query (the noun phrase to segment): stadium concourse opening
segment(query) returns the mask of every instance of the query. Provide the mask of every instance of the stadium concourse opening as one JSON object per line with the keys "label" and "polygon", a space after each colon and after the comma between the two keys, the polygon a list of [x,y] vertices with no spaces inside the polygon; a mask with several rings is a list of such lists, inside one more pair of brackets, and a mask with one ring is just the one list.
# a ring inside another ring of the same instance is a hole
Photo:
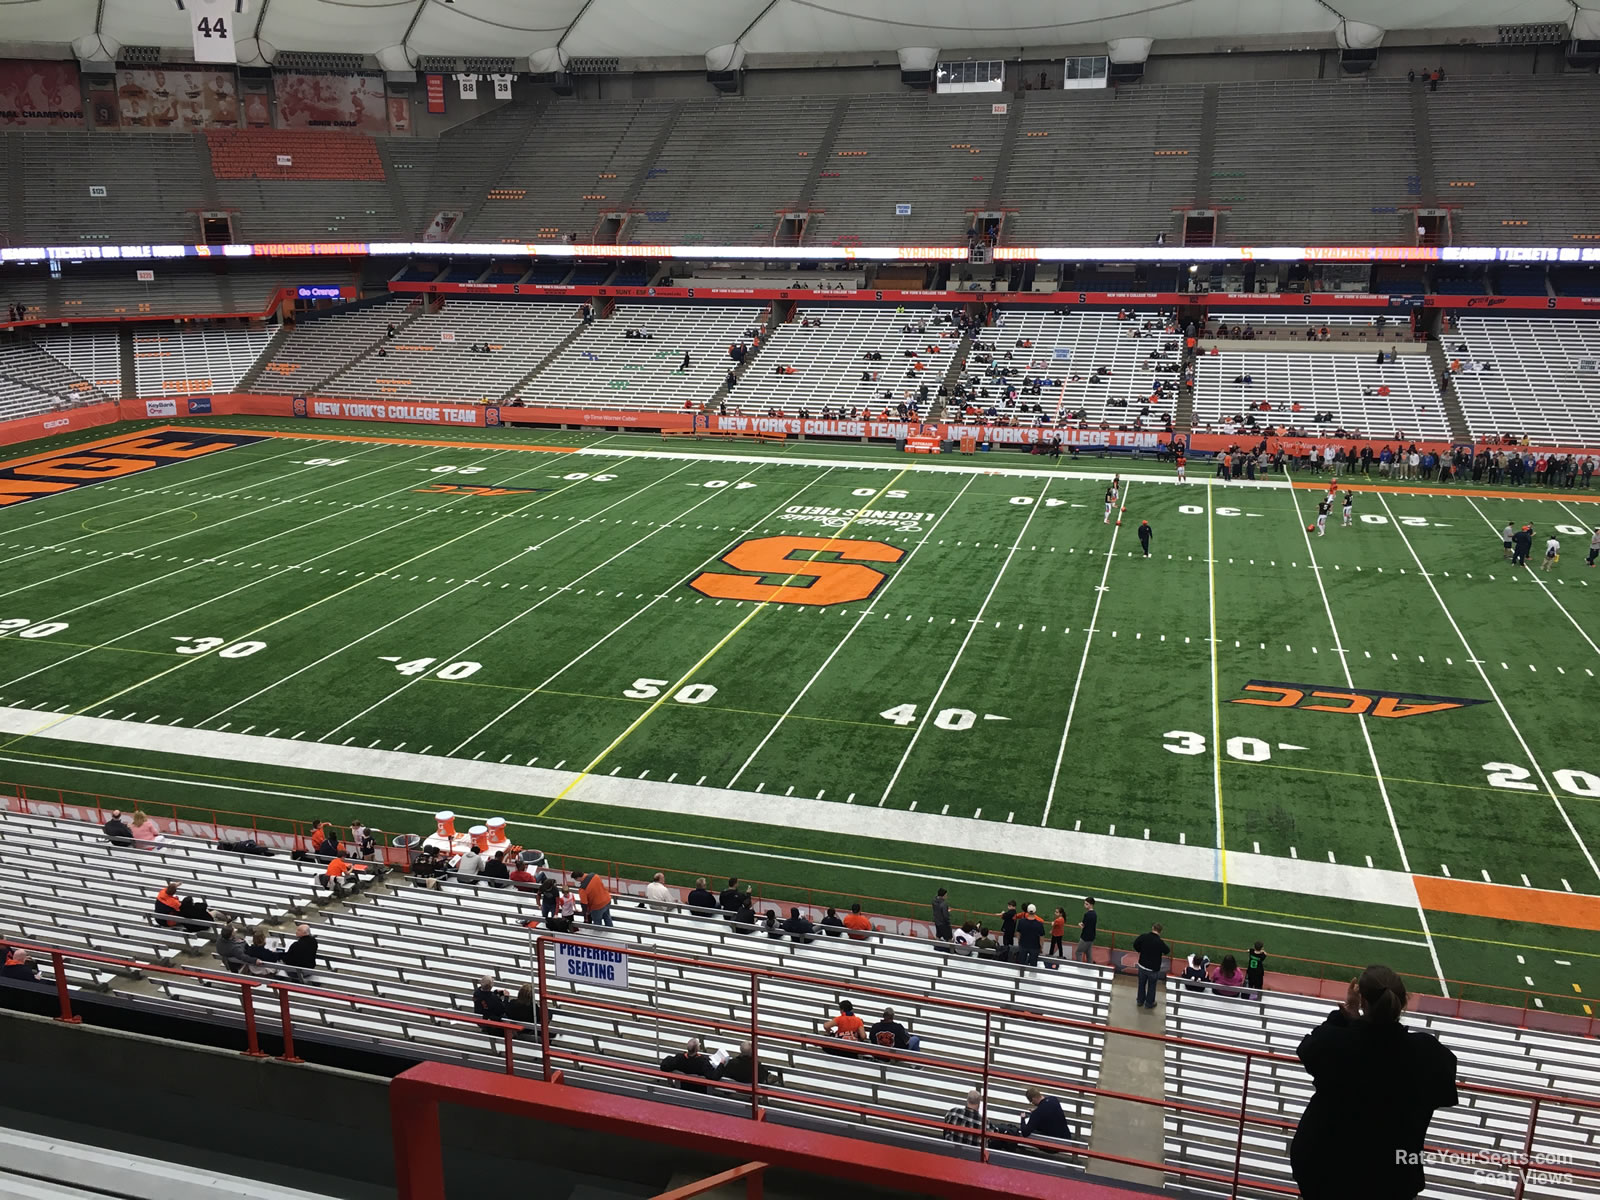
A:
{"label": "stadium concourse opening", "polygon": [[1058,19],[1006,0],[950,21],[900,5],[826,10],[679,0],[667,25],[641,0],[480,0],[365,6],[356,23],[311,0],[0,6],[0,1023],[0,1061],[29,1098],[0,1112],[0,1193],[166,1196],[436,1197],[530,1179],[551,1196],[1053,1195],[1600,1196],[1600,945],[1600,575],[1600,172],[1571,148],[1592,142],[1600,21],[1569,6],[1470,0],[1427,13],[1303,2],[1133,12],[1095,0]]}

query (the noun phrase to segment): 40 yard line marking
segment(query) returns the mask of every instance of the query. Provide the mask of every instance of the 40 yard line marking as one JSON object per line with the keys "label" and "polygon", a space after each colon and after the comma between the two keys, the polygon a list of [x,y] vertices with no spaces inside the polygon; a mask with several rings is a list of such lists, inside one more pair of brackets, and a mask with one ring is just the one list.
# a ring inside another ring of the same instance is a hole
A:
{"label": "40 yard line marking", "polygon": [[982,619],[1017,550],[1023,542],[1034,515],[1044,507],[1044,499],[1052,480],[1047,480],[1036,499],[1029,507],[1028,515],[1000,567],[974,619],[969,622],[967,631],[949,667],[928,704],[879,801],[879,807],[883,806],[901,774],[931,716],[937,709],[939,700],[953,675],[972,637],[982,623]]}
{"label": "40 yard line marking", "polygon": [[1380,495],[1379,499],[1390,519],[1449,622],[1524,753],[1586,861],[1596,876],[1600,878],[1600,866],[1569,816],[1562,802],[1489,678],[1479,657],[1472,649],[1404,531],[1384,498]]}
{"label": "40 yard line marking", "polygon": [[[599,766],[609,754],[619,746],[674,695],[691,681],[695,674],[755,618],[773,602],[769,599],[760,602],[681,677],[628,726],[587,765],[583,768],[573,780],[538,813],[541,817],[547,814]],[[855,514],[829,538],[829,545],[841,539],[842,535],[911,469],[907,467],[901,469],[870,498],[859,506]],[[799,573],[793,573],[773,590],[778,591],[792,583]],[[826,545],[811,554],[825,553],[829,549]]]}
{"label": "40 yard line marking", "polygon": [[[1086,629],[1084,647],[1070,700],[1062,736],[1053,768],[1041,825],[1047,825],[1057,787],[1074,713],[1094,635],[1098,628],[1098,615],[1106,592],[1110,566],[1115,556],[1115,544],[1121,525],[1121,513],[1114,527],[1089,624]],[[1125,481],[1123,495],[1117,500],[1125,512],[1126,496],[1131,490],[1131,480]]]}
{"label": "40 yard line marking", "polygon": [[[1403,870],[1409,875],[1411,868],[1368,726],[1365,713],[1358,715],[1358,723],[1372,764],[1374,776],[1398,850]],[[1310,571],[1316,580],[1335,645],[1336,654],[1346,679],[1347,688],[1354,689],[1354,681],[1331,608],[1320,569]],[[1449,997],[1449,991],[1424,909],[1418,896],[1416,909],[1443,996]],[[1312,567],[1316,566],[1315,552],[1299,506],[1297,493],[1292,490],[1290,494],[1294,507],[1297,526],[1301,531]],[[1398,527],[1397,519],[1389,512],[1390,519]]]}
{"label": "40 yard line marking", "polygon": [[[547,688],[562,675],[619,632],[663,600],[663,594],[656,594],[632,614],[592,643],[533,689],[528,690],[524,695],[450,751],[451,756],[456,754],[535,695]],[[775,518],[807,490],[832,473],[833,468],[828,468],[743,530],[733,539],[702,561],[695,569],[695,573],[705,569],[765,523]],[[739,478],[747,479],[760,469],[759,465]],[[732,494],[729,490],[714,493],[707,499],[713,499],[717,495]]]}
{"label": "40 yard line marking", "polygon": [[903,574],[920,549],[928,542],[937,527],[970,487],[976,476],[971,476],[906,557],[886,584],[874,596],[849,629],[757,745],[726,785],[732,788],[767,744],[867,618],[875,609],[878,602]]}
{"label": "40 yard line marking", "polygon": [[1216,615],[1213,484],[1207,480],[1207,556],[1210,633],[1210,657],[1212,728],[1212,749],[1217,837],[1217,871],[1222,887],[1222,903],[1225,908],[1228,903],[1228,883],[1224,827],[1224,816],[1222,792],[1219,681]]}

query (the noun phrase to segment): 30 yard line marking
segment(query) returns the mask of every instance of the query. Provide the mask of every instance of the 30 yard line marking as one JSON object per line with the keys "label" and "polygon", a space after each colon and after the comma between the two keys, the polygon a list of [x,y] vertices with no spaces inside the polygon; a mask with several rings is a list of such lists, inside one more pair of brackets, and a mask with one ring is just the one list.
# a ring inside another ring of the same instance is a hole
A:
{"label": "30 yard line marking", "polygon": [[969,477],[956,495],[898,566],[896,572],[872,598],[867,606],[782,713],[761,739],[727,784],[731,789],[788,718],[875,608],[878,602],[903,574],[922,547],[928,543],[937,527],[962,498],[976,477]]}
{"label": "30 yard line marking", "polygon": [[999,569],[974,619],[968,623],[967,631],[950,665],[931,698],[912,736],[879,800],[880,808],[884,805],[898,780],[930,718],[938,708],[938,702],[954,673],[972,637],[982,623],[982,619],[1035,515],[1044,505],[1044,500],[1051,481],[1047,480],[1033,503],[1029,506],[1027,516]]}
{"label": "30 yard line marking", "polygon": [[[1446,618],[1474,665],[1527,759],[1538,776],[1562,820],[1594,874],[1600,878],[1600,866],[1571,819],[1565,807],[1492,683],[1476,653],[1472,649],[1430,576],[1427,583]],[[1421,561],[1404,530],[1395,517],[1386,500],[1380,494],[1379,499],[1419,570],[1425,572]]]}
{"label": "30 yard line marking", "polygon": [[[547,688],[562,675],[634,621],[665,599],[666,593],[656,595],[566,663],[535,687],[531,689],[467,738],[450,753],[455,754],[537,694]],[[807,490],[831,474],[831,467],[809,480],[770,511],[745,528],[700,563],[694,570],[697,574],[737,545],[763,523],[773,519]],[[742,481],[759,470],[758,466],[738,478]],[[711,494],[707,499],[723,494],[732,494],[732,488]],[[651,536],[665,527],[664,523],[645,537]],[[707,501],[702,500],[687,511],[691,511]],[[680,520],[686,513],[672,519]]]}
{"label": "30 yard line marking", "polygon": [[[1359,714],[1358,723],[1372,764],[1374,776],[1396,844],[1403,871],[1411,873],[1408,856],[1399,830],[1397,820],[1368,727],[1366,714]],[[1347,688],[1354,690],[1354,681],[1337,627],[1323,580],[1323,572],[1314,570],[1310,573],[1316,581],[1337,651],[1336,655],[1346,679]],[[1418,896],[1416,909],[1443,996],[1449,997],[1448,987],[1421,901]],[[1304,539],[1310,561],[1314,566],[1316,562],[1315,552],[1298,501],[1298,493],[1291,491],[1297,525]],[[1395,520],[1391,511],[1390,520]]]}
{"label": "30 yard line marking", "polygon": [[[1093,609],[1089,623],[1085,630],[1084,646],[1052,772],[1040,826],[1047,825],[1057,786],[1078,698],[1094,634],[1098,628],[1098,616],[1105,593],[1110,566],[1114,558],[1115,545],[1121,522],[1120,516],[1114,527]],[[1119,501],[1125,511],[1127,495],[1131,492],[1131,480],[1124,482],[1122,495]]]}
{"label": "30 yard line marking", "polygon": [[1216,609],[1213,484],[1207,480],[1207,557],[1210,634],[1210,661],[1212,724],[1212,750],[1215,805],[1217,859],[1216,872],[1222,886],[1222,903],[1225,908],[1228,903],[1228,887],[1222,790],[1219,681]]}
{"label": "30 yard line marking", "polygon": [[[549,812],[600,765],[610,753],[619,746],[652,715],[693,679],[696,673],[742,631],[760,613],[766,610],[773,602],[770,598],[753,605],[751,611],[714,645],[680,678],[631,723],[580,771],[574,779],[537,814],[543,816]],[[828,546],[841,539],[844,533],[890,490],[909,471],[908,467],[899,471],[870,498],[861,504],[854,515],[829,537],[828,544],[812,553],[812,560],[818,554],[828,552]],[[775,593],[790,585],[797,576],[796,571],[773,589]]]}

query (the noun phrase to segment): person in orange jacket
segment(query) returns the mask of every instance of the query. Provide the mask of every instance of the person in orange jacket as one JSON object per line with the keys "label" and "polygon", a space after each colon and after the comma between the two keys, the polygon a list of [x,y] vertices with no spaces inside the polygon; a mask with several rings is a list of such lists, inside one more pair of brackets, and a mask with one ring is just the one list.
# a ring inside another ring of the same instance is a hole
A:
{"label": "person in orange jacket", "polygon": [[610,913],[613,898],[600,876],[593,872],[586,872],[581,868],[576,868],[571,873],[582,902],[586,923],[609,927],[613,925]]}

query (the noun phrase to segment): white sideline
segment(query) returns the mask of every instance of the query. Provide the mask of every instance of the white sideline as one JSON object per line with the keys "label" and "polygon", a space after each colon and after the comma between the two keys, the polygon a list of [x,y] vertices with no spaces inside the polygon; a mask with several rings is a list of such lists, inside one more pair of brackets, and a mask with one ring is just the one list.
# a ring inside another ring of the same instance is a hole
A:
{"label": "white sideline", "polygon": [[[796,828],[821,828],[855,836],[1147,873],[1186,880],[1209,879],[1215,860],[1214,848],[985,821],[747,791],[589,775],[563,801]],[[579,773],[521,766],[78,716],[40,725],[42,713],[0,706],[0,733],[209,759],[529,796],[557,796],[579,779]],[[1418,898],[1411,875],[1393,870],[1236,853],[1229,858],[1232,885],[1417,910]]]}

